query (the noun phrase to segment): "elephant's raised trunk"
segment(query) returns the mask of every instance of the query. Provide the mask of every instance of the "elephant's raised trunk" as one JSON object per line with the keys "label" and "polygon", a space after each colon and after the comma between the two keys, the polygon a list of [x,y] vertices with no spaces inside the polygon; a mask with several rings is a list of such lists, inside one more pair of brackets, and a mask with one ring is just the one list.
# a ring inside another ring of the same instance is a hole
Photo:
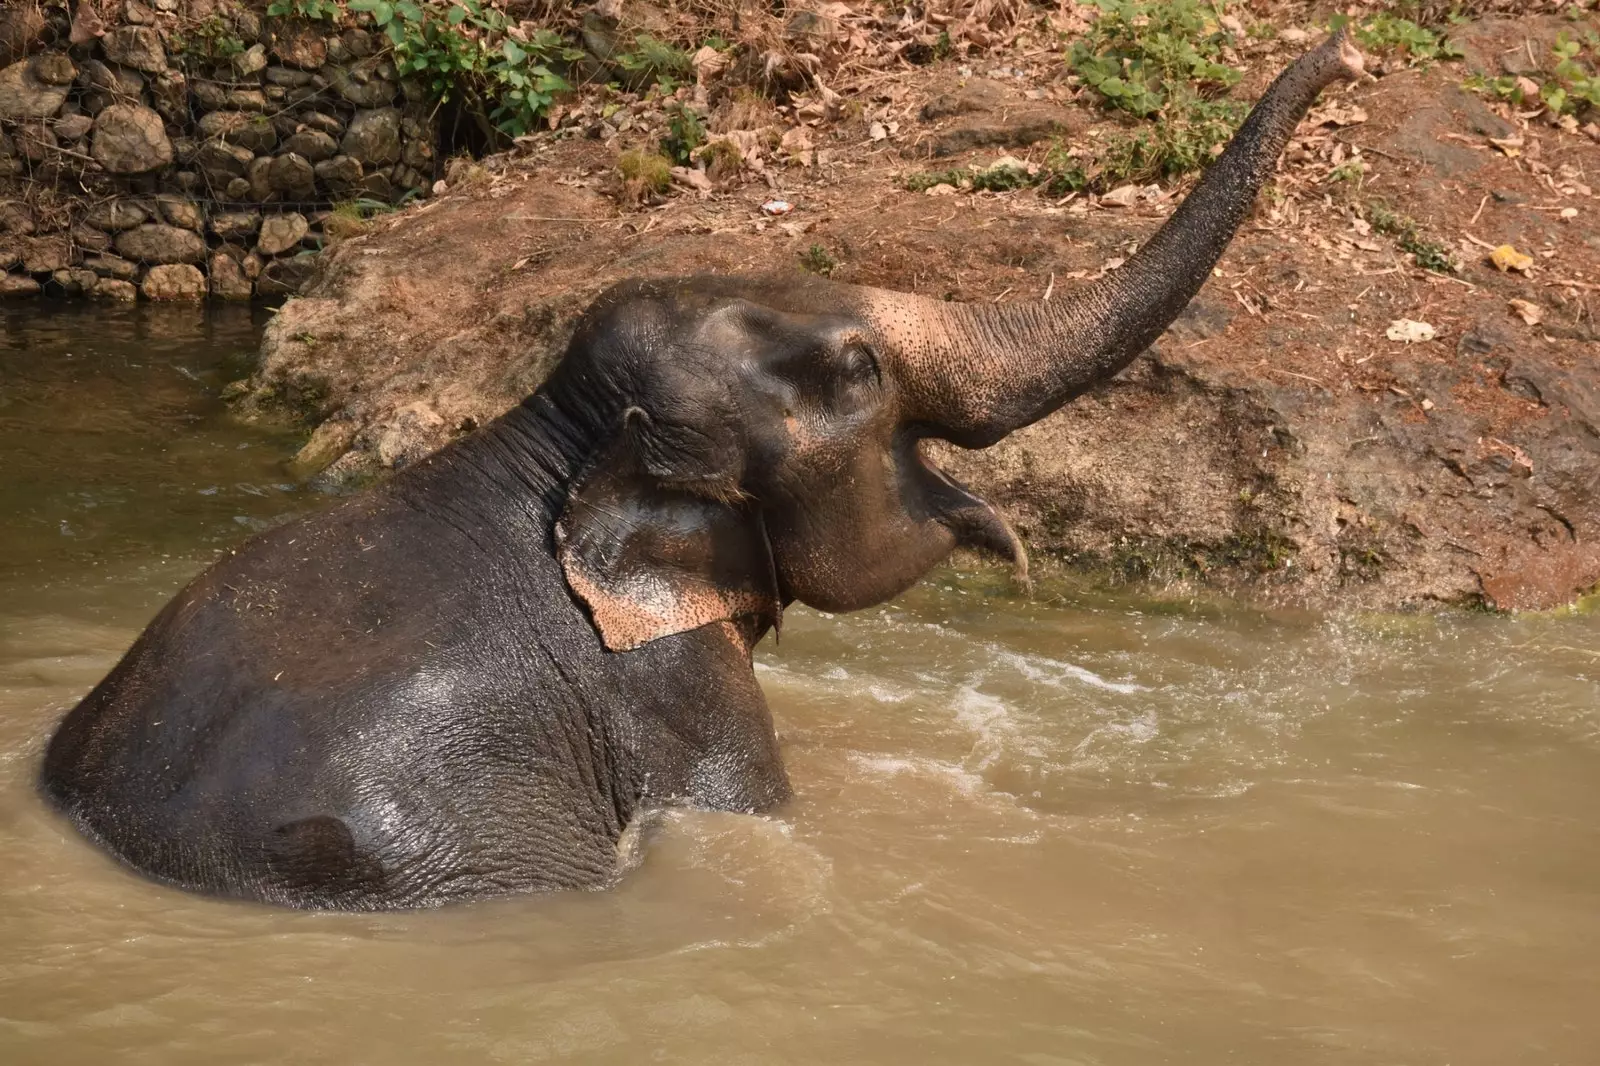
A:
{"label": "elephant's raised trunk", "polygon": [[1340,31],[1289,67],[1266,91],[1229,145],[1166,224],[1119,270],[1054,302],[995,306],[944,304],[888,293],[871,293],[867,314],[906,356],[903,372],[911,412],[943,436],[969,447],[985,446],[1053,412],[1074,397],[1117,373],[1159,336],[1199,290],[1228,245],[1302,116],[1325,85],[1362,74],[1362,57]]}

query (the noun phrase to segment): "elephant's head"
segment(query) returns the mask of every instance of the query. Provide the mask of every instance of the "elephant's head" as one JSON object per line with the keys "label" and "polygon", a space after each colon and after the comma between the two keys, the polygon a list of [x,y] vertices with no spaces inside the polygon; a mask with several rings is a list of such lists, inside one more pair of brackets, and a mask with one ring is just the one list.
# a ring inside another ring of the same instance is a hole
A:
{"label": "elephant's head", "polygon": [[1361,73],[1360,54],[1338,34],[1281,74],[1175,215],[1120,271],[1051,303],[973,306],[811,279],[706,277],[626,283],[605,293],[585,315],[565,359],[542,392],[597,441],[586,466],[573,481],[555,536],[571,589],[586,603],[608,647],[621,650],[718,620],[749,617],[775,625],[793,599],[830,612],[869,607],[903,591],[958,544],[997,552],[1026,574],[1023,546],[994,509],[930,465],[919,446],[928,436],[982,448],[1045,416],[1120,370],[1165,330],[1211,273],[1305,110],[1327,83]]}

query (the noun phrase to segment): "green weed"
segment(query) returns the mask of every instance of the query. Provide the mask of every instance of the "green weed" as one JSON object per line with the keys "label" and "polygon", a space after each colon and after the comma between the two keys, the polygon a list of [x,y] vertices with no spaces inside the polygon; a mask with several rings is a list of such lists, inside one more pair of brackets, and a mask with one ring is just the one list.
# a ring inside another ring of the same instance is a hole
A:
{"label": "green weed", "polygon": [[688,165],[691,161],[693,151],[707,142],[707,132],[701,116],[689,106],[679,103],[671,107],[667,134],[661,142],[662,151],[679,165]]}
{"label": "green weed", "polygon": [[336,21],[343,13],[337,0],[274,0],[267,7],[266,12],[269,17],[284,17],[297,18],[315,21]]}
{"label": "green weed", "polygon": [[1395,239],[1400,248],[1412,255],[1417,265],[1431,271],[1442,273],[1455,273],[1459,271],[1459,264],[1449,247],[1424,235],[1418,223],[1406,216],[1397,213],[1380,200],[1368,200],[1364,206],[1364,214],[1375,231]]}
{"label": "green weed", "polygon": [[1412,20],[1387,13],[1378,13],[1366,19],[1354,21],[1344,16],[1339,16],[1330,21],[1330,28],[1335,29],[1350,24],[1352,34],[1361,45],[1376,52],[1397,54],[1412,63],[1424,64],[1443,60],[1460,58],[1463,54],[1460,46]]}
{"label": "green weed", "polygon": [[1110,106],[1142,118],[1155,117],[1193,98],[1214,95],[1238,83],[1240,72],[1220,61],[1227,39],[1209,7],[1194,0],[1092,0],[1099,13],[1089,32],[1072,47],[1068,60],[1072,70]]}
{"label": "green weed", "polygon": [[660,153],[631,150],[623,153],[618,159],[617,168],[625,183],[640,191],[663,193],[670,187],[672,161]]}
{"label": "green weed", "polygon": [[825,277],[831,276],[839,265],[838,260],[828,252],[826,248],[820,244],[812,244],[806,251],[800,254],[799,258],[801,268],[806,272]]}
{"label": "green weed", "polygon": [[617,53],[613,58],[617,66],[631,76],[630,80],[643,85],[653,82],[660,84],[662,95],[670,95],[683,82],[689,79],[693,72],[691,57],[688,52],[646,34],[637,34],[633,51]]}
{"label": "green weed", "polygon": [[1553,68],[1549,73],[1525,79],[1538,87],[1536,101],[1525,90],[1525,81],[1514,76],[1490,77],[1475,73],[1463,83],[1465,88],[1499,97],[1520,107],[1540,103],[1556,115],[1577,115],[1591,109],[1600,108],[1600,77],[1583,64],[1584,44],[1588,45],[1590,65],[1600,56],[1600,35],[1590,30],[1582,43],[1564,30],[1559,33],[1552,49]]}

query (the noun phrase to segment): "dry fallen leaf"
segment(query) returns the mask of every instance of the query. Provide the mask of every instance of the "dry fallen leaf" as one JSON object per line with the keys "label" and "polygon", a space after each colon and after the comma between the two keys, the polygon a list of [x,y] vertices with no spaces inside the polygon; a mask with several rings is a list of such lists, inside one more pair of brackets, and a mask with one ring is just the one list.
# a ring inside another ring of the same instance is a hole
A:
{"label": "dry fallen leaf", "polygon": [[869,137],[874,142],[879,142],[885,140],[889,135],[886,127],[881,122],[873,122],[869,128]]}
{"label": "dry fallen leaf", "polygon": [[1139,186],[1133,185],[1124,185],[1109,192],[1099,198],[1099,203],[1104,206],[1130,207],[1137,203],[1141,191]]}
{"label": "dry fallen leaf", "polygon": [[1516,158],[1520,156],[1524,141],[1521,136],[1508,138],[1488,138],[1489,142],[1510,158]]}
{"label": "dry fallen leaf", "polygon": [[1492,250],[1489,258],[1493,265],[1502,272],[1513,271],[1525,272],[1534,265],[1534,259],[1516,250],[1512,245],[1503,244]]}
{"label": "dry fallen leaf", "polygon": [[1436,330],[1430,323],[1406,319],[1393,320],[1386,331],[1386,337],[1392,341],[1407,343],[1426,342],[1435,338]]}
{"label": "dry fallen leaf", "polygon": [[957,194],[958,191],[955,186],[948,183],[939,183],[928,188],[924,193],[929,196],[948,196]]}
{"label": "dry fallen leaf", "polygon": [[1529,301],[1520,299],[1511,299],[1509,303],[1510,309],[1520,317],[1527,325],[1532,326],[1538,325],[1542,321],[1543,313],[1539,306]]}

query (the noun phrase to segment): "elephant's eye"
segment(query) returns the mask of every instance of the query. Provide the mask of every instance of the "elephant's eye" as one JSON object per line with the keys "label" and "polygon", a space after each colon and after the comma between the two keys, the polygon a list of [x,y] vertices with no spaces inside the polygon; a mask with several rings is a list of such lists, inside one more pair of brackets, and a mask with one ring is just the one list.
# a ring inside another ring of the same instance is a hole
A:
{"label": "elephant's eye", "polygon": [[856,385],[875,384],[879,378],[879,371],[876,356],[869,346],[857,344],[845,349],[842,356],[842,374],[847,383]]}

